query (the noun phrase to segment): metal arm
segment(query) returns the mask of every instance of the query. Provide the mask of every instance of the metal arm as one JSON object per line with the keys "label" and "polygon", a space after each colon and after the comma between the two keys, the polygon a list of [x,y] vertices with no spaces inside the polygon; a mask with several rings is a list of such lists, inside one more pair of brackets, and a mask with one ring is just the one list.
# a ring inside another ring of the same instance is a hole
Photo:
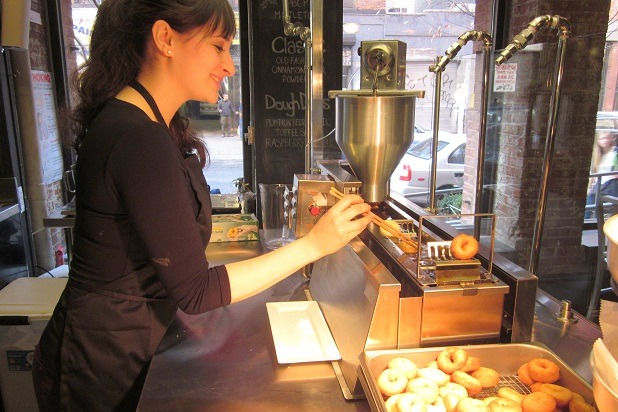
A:
{"label": "metal arm", "polygon": [[[436,212],[435,198],[437,171],[437,154],[440,110],[439,101],[439,97],[441,93],[441,75],[447,65],[469,41],[484,41],[484,60],[488,62],[492,45],[491,36],[483,31],[470,30],[462,34],[455,43],[446,50],[444,56],[437,58],[436,64],[430,66],[429,70],[436,74],[434,90],[434,107],[432,157],[431,169],[430,202],[429,210],[432,214]],[[485,135],[485,128],[487,112],[487,88],[485,80],[481,104],[481,134],[479,140],[479,164],[484,161]],[[477,169],[477,194],[483,189],[478,187],[480,181],[482,186],[483,176],[482,167]],[[484,63],[484,79],[489,79],[489,64]],[[480,205],[480,199],[476,201]]]}
{"label": "metal arm", "polygon": [[500,65],[512,57],[514,53],[525,47],[527,43],[540,29],[547,28],[552,29],[557,28],[559,37],[556,61],[552,82],[553,88],[550,103],[550,109],[547,130],[546,142],[543,161],[543,173],[541,185],[539,192],[538,209],[536,214],[531,253],[528,269],[532,274],[537,274],[546,208],[546,204],[548,195],[547,191],[553,158],[556,129],[556,121],[559,109],[563,75],[566,41],[570,35],[570,24],[566,19],[560,16],[545,15],[536,18],[529,23],[528,27],[514,37],[513,41],[502,52],[496,60],[496,64]]}
{"label": "metal arm", "polygon": [[507,61],[518,51],[524,48],[539,30],[546,28],[553,29],[558,27],[558,35],[560,39],[565,39],[569,37],[571,30],[570,23],[563,17],[556,15],[544,15],[536,18],[529,23],[527,28],[523,30],[513,38],[512,42],[501,52],[499,57],[495,60],[498,66]]}

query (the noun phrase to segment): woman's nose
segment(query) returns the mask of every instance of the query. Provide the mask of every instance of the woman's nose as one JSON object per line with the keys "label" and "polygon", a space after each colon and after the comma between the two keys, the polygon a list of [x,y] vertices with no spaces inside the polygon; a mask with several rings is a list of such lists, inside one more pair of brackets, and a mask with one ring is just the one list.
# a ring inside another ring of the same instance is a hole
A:
{"label": "woman's nose", "polygon": [[223,68],[226,76],[230,77],[234,75],[235,73],[235,68],[232,56],[228,51],[222,63],[223,64]]}

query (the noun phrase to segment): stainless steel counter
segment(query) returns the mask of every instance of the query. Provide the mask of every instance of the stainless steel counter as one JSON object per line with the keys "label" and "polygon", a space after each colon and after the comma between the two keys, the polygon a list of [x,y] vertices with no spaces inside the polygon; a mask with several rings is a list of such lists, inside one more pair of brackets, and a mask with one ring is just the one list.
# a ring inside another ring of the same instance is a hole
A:
{"label": "stainless steel counter", "polygon": [[[330,362],[282,365],[277,362],[265,303],[271,301],[285,301],[306,300],[304,289],[307,280],[300,274],[295,274],[282,282],[247,300],[197,316],[189,316],[179,312],[174,323],[168,332],[152,362],[139,406],[140,411],[332,411],[369,411],[370,407],[365,400],[345,401]],[[544,343],[587,381],[592,382],[588,359],[593,342],[601,336],[598,327],[584,318],[577,317],[578,322],[566,324],[553,317],[560,309],[560,303],[539,290],[536,301],[536,311],[532,340]],[[210,244],[206,252],[212,262],[224,263],[257,255],[264,252],[258,242]]]}

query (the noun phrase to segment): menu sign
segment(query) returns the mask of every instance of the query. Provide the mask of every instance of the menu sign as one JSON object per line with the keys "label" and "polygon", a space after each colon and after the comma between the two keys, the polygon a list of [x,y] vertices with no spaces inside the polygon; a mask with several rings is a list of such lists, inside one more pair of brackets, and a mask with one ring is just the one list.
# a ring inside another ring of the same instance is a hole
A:
{"label": "menu sign", "polygon": [[[259,0],[250,4],[252,34],[252,51],[253,89],[252,100],[254,117],[253,122],[255,138],[256,179],[258,183],[292,183],[294,174],[305,172],[305,108],[306,104],[305,89],[305,43],[297,36],[285,36],[283,28],[283,7],[282,0]],[[310,28],[310,0],[288,0],[291,21]],[[334,104],[329,104],[327,94],[329,85],[325,85],[324,128],[328,133],[334,126]],[[328,64],[337,67],[331,70],[325,66],[324,73],[334,74],[337,85],[331,88],[340,89],[341,77],[341,40],[339,39],[339,58],[332,59]],[[331,17],[325,16],[324,26],[335,27],[337,13],[332,13]],[[326,61],[326,40],[324,61]],[[324,37],[330,41],[325,32]]]}

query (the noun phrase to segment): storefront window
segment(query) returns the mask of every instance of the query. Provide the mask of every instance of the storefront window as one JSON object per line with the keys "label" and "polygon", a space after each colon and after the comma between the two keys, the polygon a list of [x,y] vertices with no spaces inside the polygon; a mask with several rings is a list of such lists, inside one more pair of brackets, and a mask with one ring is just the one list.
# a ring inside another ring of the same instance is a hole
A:
{"label": "storefront window", "polygon": [[[562,79],[555,78],[558,65],[558,27],[540,27],[526,47],[500,67],[493,64],[507,44],[537,16],[528,16],[516,5],[493,11],[497,16],[490,14],[497,2],[485,0],[459,2],[438,0],[388,1],[380,2],[359,0],[353,5],[344,5],[343,88],[360,89],[359,69],[361,64],[357,51],[361,41],[388,39],[406,42],[406,89],[424,89],[427,97],[417,100],[415,123],[422,132],[416,132],[414,146],[433,136],[433,116],[436,98],[440,107],[439,135],[442,152],[451,146],[452,153],[438,154],[439,171],[436,181],[438,214],[486,212],[496,214],[496,251],[539,277],[539,286],[556,297],[573,301],[575,309],[586,315],[596,273],[592,268],[597,264],[596,248],[588,242],[589,228],[596,237],[596,218],[584,219],[593,141],[598,117],[611,118],[618,110],[616,94],[616,3],[607,1],[595,3],[593,24],[568,8],[552,3],[550,15],[565,17],[572,27],[566,42]],[[479,151],[481,88],[483,76],[482,41],[467,42],[443,70],[439,96],[434,95],[436,77],[428,68],[468,30],[482,30],[499,40],[493,47],[487,108],[486,137],[481,204],[477,205],[476,184]],[[391,178],[391,190],[423,206],[428,206],[429,184],[425,178],[422,188],[415,177],[425,177],[421,171],[414,171],[423,163],[408,152]],[[460,148],[446,142],[459,138],[465,141],[465,163],[449,162]],[[560,81],[559,109],[551,124],[552,95]],[[552,134],[554,139],[553,152],[548,153],[549,167],[546,162],[545,149]],[[471,232],[472,226],[456,218],[457,229]],[[546,210],[543,219],[537,218],[542,203]],[[535,262],[535,241],[542,245]],[[546,169],[549,176],[546,187],[542,182]],[[604,283],[607,287],[608,274],[604,273]]]}
{"label": "storefront window", "polygon": [[[188,117],[195,128],[199,130],[206,142],[210,153],[211,163],[204,171],[205,176],[211,188],[212,194],[229,194],[237,191],[239,179],[243,179],[242,119],[240,115],[234,115],[223,131],[217,103],[190,101],[183,106],[184,115]],[[73,0],[71,14],[73,22],[74,45],[73,49],[74,53],[75,65],[81,65],[88,58],[91,32],[98,8],[103,0]],[[233,77],[225,79],[222,83],[220,98],[226,93],[236,112],[242,107],[241,96],[241,82],[240,43],[238,34],[233,43],[231,51],[235,65],[236,73]],[[238,0],[229,1],[238,17]]]}

